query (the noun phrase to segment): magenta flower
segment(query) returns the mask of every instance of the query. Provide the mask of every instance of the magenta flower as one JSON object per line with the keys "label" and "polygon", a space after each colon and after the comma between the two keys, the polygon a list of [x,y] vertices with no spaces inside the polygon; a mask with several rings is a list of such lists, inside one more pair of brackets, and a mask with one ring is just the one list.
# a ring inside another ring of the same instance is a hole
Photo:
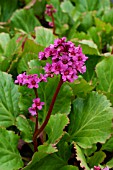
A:
{"label": "magenta flower", "polygon": [[61,61],[54,63],[52,65],[51,71],[55,73],[53,74],[57,74],[56,75],[60,73],[63,69],[63,65]]}
{"label": "magenta flower", "polygon": [[40,74],[39,81],[42,82],[47,82],[47,78],[46,74],[42,75],[44,74]]}
{"label": "magenta flower", "polygon": [[32,116],[35,116],[36,114],[36,107],[31,107],[28,109]]}
{"label": "magenta flower", "polygon": [[52,69],[52,65],[50,63],[46,63],[46,67],[45,65],[44,69],[47,74],[51,74],[52,70],[50,69]]}
{"label": "magenta flower", "polygon": [[34,101],[33,102],[32,107],[31,107],[28,109],[32,116],[36,115],[37,114],[37,110],[41,110],[43,105],[44,105],[44,102],[42,102],[41,103],[40,98],[36,98],[32,100]]}
{"label": "magenta flower", "polygon": [[110,170],[108,169],[110,168],[106,167],[102,169],[98,166],[94,166],[94,170]]}
{"label": "magenta flower", "polygon": [[46,60],[48,58],[45,57],[45,53],[44,52],[40,52],[39,55],[39,60]]}
{"label": "magenta flower", "polygon": [[94,170],[100,170],[102,169],[98,166],[94,166]]}
{"label": "magenta flower", "polygon": [[17,77],[17,80],[15,80],[15,83],[21,85],[25,85],[27,82],[27,76],[25,72],[23,74],[19,74]]}
{"label": "magenta flower", "polygon": [[37,74],[32,74],[34,75],[28,75],[28,80],[27,84],[28,88],[38,88],[39,87],[38,82],[39,84],[40,80],[37,76]]}
{"label": "magenta flower", "polygon": [[55,27],[54,26],[53,22],[49,22],[49,26],[51,27]]}
{"label": "magenta flower", "polygon": [[42,102],[41,103],[40,98],[35,98],[37,99],[33,99],[33,103],[32,105],[33,109],[34,107],[38,109],[39,110],[41,110],[43,105],[44,105],[44,102]]}
{"label": "magenta flower", "polygon": [[71,77],[74,73],[72,68],[70,67],[65,70],[66,71],[61,72],[62,76],[62,78],[64,82],[70,80],[68,81],[72,81],[71,78]]}
{"label": "magenta flower", "polygon": [[54,13],[56,13],[56,9],[54,8],[52,4],[47,4],[46,6],[45,15],[46,13],[49,17],[50,16]]}

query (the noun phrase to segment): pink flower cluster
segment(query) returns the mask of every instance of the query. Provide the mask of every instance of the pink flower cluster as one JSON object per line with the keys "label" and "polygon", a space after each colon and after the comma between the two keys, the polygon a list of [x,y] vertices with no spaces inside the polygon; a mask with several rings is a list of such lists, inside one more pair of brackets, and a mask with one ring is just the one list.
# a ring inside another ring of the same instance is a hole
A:
{"label": "pink flower cluster", "polygon": [[54,8],[52,4],[47,4],[46,6],[45,15],[46,13],[49,17],[50,16],[54,13],[56,13],[56,9]]}
{"label": "pink flower cluster", "polygon": [[46,63],[46,66],[44,67],[46,74],[47,77],[53,77],[55,73],[57,76],[59,73],[62,77],[62,79],[65,83],[65,81],[72,82],[76,79],[78,78],[78,73],[84,74],[82,73],[86,72],[86,70],[85,61],[89,58],[82,53],[82,49],[80,46],[76,47],[75,46],[71,41],[67,41],[66,43],[66,37],[64,37],[60,39],[56,39],[54,42],[54,44],[50,44],[50,46],[46,48],[45,48],[44,52],[40,52],[39,55],[39,59],[41,60],[45,60],[49,58],[50,57],[52,61],[52,63]]}
{"label": "pink flower cluster", "polygon": [[17,80],[15,80],[15,83],[21,85],[26,85],[27,87],[32,89],[33,88],[38,88],[39,87],[38,83],[43,81],[46,82],[47,82],[47,80],[46,75],[40,74],[40,76],[39,78],[37,74],[27,75],[26,75],[25,71],[23,74],[19,74],[17,77]]}
{"label": "pink flower cluster", "polygon": [[33,102],[32,107],[31,107],[28,109],[32,116],[36,115],[37,111],[38,110],[36,109],[41,110],[43,105],[44,105],[44,102],[42,102],[41,103],[40,98],[35,98],[37,99],[33,99]]}
{"label": "pink flower cluster", "polygon": [[[33,89],[33,88],[36,89],[39,87],[39,82],[47,82],[47,80],[46,75],[40,74],[40,76],[39,78],[37,74],[27,75],[26,75],[25,71],[23,74],[19,74],[17,77],[17,80],[15,80],[15,84],[16,83],[20,85],[26,85],[28,88]],[[33,99],[33,102],[32,107],[31,107],[28,109],[32,116],[36,115],[37,111],[37,110],[41,110],[43,105],[44,105],[44,102],[42,102],[41,103],[40,98],[35,98],[37,99]]]}

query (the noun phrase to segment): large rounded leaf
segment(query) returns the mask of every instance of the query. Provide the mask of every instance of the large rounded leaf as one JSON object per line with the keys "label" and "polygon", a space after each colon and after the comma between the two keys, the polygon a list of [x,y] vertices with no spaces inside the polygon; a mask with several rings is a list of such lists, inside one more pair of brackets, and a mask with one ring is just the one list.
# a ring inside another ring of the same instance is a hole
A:
{"label": "large rounded leaf", "polygon": [[15,132],[5,130],[5,129],[0,128],[0,170],[16,170],[20,169],[23,165],[23,163],[21,159],[20,155],[17,148],[18,142],[19,137],[15,134],[13,133]]}
{"label": "large rounded leaf", "polygon": [[113,94],[113,56],[109,57],[103,60],[99,63],[97,65],[96,70],[99,81],[99,87],[98,85],[99,90]]}
{"label": "large rounded leaf", "polygon": [[35,26],[39,26],[40,24],[37,18],[34,16],[33,11],[34,10],[30,10],[20,9],[22,10],[18,10],[15,12],[14,13],[11,18],[11,25],[16,28],[23,30],[28,33],[34,30]]}
{"label": "large rounded leaf", "polygon": [[0,81],[1,79],[0,84],[0,126],[3,126],[8,127],[12,125],[15,125],[15,120],[19,113],[19,109],[18,104],[19,94],[17,86],[13,83],[11,76],[6,73],[0,72]]}
{"label": "large rounded leaf", "polygon": [[112,124],[113,114],[112,110],[110,106],[111,104],[104,95],[96,93],[97,92],[92,92],[85,98],[87,99],[77,98],[73,103],[73,109],[70,115],[70,123],[69,128],[70,138],[76,142],[82,147],[84,148],[88,148],[92,146],[92,144],[99,142],[103,143],[105,142],[107,138],[109,138],[112,131]]}

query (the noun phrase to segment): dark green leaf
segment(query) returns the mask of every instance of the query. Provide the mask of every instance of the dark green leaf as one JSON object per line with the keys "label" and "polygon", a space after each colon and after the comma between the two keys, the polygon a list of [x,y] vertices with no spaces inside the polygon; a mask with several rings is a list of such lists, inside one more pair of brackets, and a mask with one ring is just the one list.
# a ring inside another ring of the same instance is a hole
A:
{"label": "dark green leaf", "polygon": [[0,72],[0,80],[3,80],[1,81],[0,82],[0,99],[1,97],[0,104],[0,126],[3,126],[8,127],[12,125],[15,125],[15,122],[16,118],[19,114],[19,109],[18,105],[19,95],[20,95],[18,91],[18,87],[13,83],[11,76],[6,73]]}
{"label": "dark green leaf", "polygon": [[22,9],[15,11],[12,16],[11,19],[11,23],[12,27],[13,27],[23,30],[28,33],[33,31],[35,27],[40,25],[40,24],[37,18],[34,16],[33,11],[32,9],[28,10]]}
{"label": "dark green leaf", "polygon": [[59,142],[60,138],[64,135],[64,131],[63,130],[65,127],[69,122],[69,121],[68,117],[64,114],[63,114],[57,113],[59,114],[51,115],[51,116],[49,121],[45,129],[46,132],[48,136],[48,141],[46,142],[50,143],[55,144]]}
{"label": "dark green leaf", "polygon": [[95,152],[93,156],[91,156],[88,160],[88,162],[91,168],[95,167],[93,166],[98,166],[99,164],[103,162],[106,156],[106,154],[102,151],[97,151],[99,152]]}
{"label": "dark green leaf", "polygon": [[2,1],[0,1],[0,12],[1,10],[0,15],[0,20],[1,22],[5,22],[8,21],[9,17],[10,18],[14,11],[17,7],[17,5],[18,1],[16,0],[10,0],[10,2],[6,0]]}
{"label": "dark green leaf", "polygon": [[79,162],[80,160],[80,166],[81,168],[85,168],[85,170],[90,170],[90,169],[87,164],[85,157],[81,149],[78,145],[74,143],[74,145],[76,152],[76,158]]}
{"label": "dark green leaf", "polygon": [[97,64],[96,68],[96,72],[98,77],[99,83],[98,89],[105,92],[113,94],[113,56],[111,56],[103,60],[99,63]]}
{"label": "dark green leaf", "polygon": [[16,170],[20,169],[23,165],[23,163],[21,159],[20,155],[17,148],[19,137],[15,134],[13,133],[15,132],[5,130],[5,129],[0,128],[0,169],[3,170]]}
{"label": "dark green leaf", "polygon": [[70,118],[69,131],[71,139],[78,143],[81,147],[85,148],[89,148],[90,147],[95,143],[99,142],[104,143],[111,133],[112,129],[112,123],[113,113],[111,107],[110,108],[111,104],[107,99],[105,95],[99,94],[96,92],[92,92],[88,95],[87,95],[86,99],[78,98],[73,102],[73,109],[71,113]]}
{"label": "dark green leaf", "polygon": [[45,47],[46,47],[53,43],[55,38],[55,36],[53,34],[51,29],[49,29],[42,27],[38,27],[35,29],[36,33],[36,39],[35,39],[37,43]]}
{"label": "dark green leaf", "polygon": [[17,128],[21,131],[21,137],[24,141],[28,143],[32,142],[33,134],[32,128],[31,127],[27,119],[23,116],[19,116],[18,118],[17,116],[16,123]]}
{"label": "dark green leaf", "polygon": [[113,150],[113,135],[111,138],[107,140],[105,144],[103,144],[101,149],[104,150],[108,150],[106,151],[112,152]]}

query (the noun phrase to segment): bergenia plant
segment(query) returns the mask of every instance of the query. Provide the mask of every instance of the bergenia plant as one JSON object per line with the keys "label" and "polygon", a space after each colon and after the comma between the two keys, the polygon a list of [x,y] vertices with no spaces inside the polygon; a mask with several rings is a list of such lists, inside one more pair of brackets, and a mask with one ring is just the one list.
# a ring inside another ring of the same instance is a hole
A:
{"label": "bergenia plant", "polygon": [[[39,55],[39,60],[46,60],[49,58],[50,58],[50,62],[51,63],[47,62],[44,68],[45,72],[45,74],[40,74],[40,76],[39,78],[37,74],[27,75],[26,75],[25,71],[24,73],[17,76],[17,80],[15,80],[15,83],[17,83],[20,85],[25,85],[29,88],[34,90],[36,97],[33,101],[32,107],[31,107],[28,109],[32,116],[36,116],[35,131],[33,137],[34,146],[34,150],[36,153],[38,147],[37,138],[44,129],[46,126],[49,120],[58,94],[63,83],[68,82],[74,82],[78,77],[79,73],[84,74],[86,71],[85,61],[89,58],[82,53],[82,49],[80,46],[76,47],[71,41],[66,41],[66,37],[62,37],[64,38],[56,39],[54,42],[54,44],[50,44],[50,46],[44,49],[44,52],[40,52]],[[37,90],[39,86],[39,83],[44,82],[42,81],[47,82],[47,78],[49,77],[53,79],[54,75],[60,75],[60,80],[57,87],[51,102],[48,112],[44,121],[40,128],[38,126],[38,110],[41,110],[44,104],[44,102],[41,102],[39,96],[38,97],[38,92]]]}
{"label": "bergenia plant", "polygon": [[113,170],[113,16],[113,5],[112,0],[96,0],[94,1],[84,0],[11,0],[1,0],[0,3],[0,90],[0,170]]}

